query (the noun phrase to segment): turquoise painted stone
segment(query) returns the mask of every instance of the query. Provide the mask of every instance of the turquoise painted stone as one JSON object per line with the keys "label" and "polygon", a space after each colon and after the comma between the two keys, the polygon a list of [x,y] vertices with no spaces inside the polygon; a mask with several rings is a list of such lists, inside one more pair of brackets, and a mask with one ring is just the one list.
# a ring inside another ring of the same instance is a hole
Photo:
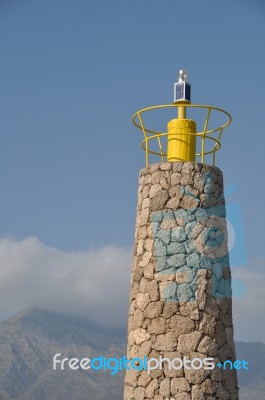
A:
{"label": "turquoise painted stone", "polygon": [[171,235],[171,240],[173,241],[180,242],[184,242],[186,238],[186,234],[184,229],[180,228],[175,228],[177,229],[173,229]]}
{"label": "turquoise painted stone", "polygon": [[207,256],[203,254],[201,256],[201,268],[204,269],[210,269],[212,268],[212,264],[211,259]]}
{"label": "turquoise painted stone", "polygon": [[191,254],[187,256],[186,260],[187,266],[193,267],[196,268],[200,268],[200,255],[199,257],[198,253],[191,253]]}
{"label": "turquoise painted stone", "polygon": [[168,256],[167,258],[167,262],[169,266],[180,267],[184,265],[186,260],[185,254],[174,254],[176,255]]}
{"label": "turquoise painted stone", "polygon": [[185,250],[186,244],[185,242],[185,247],[183,243],[173,242],[171,242],[167,247],[167,253],[168,255],[179,254],[184,254],[186,249]]}
{"label": "turquoise painted stone", "polygon": [[178,301],[183,302],[187,302],[193,297],[193,293],[189,284],[183,283],[185,284],[179,284],[177,290],[177,295]]}
{"label": "turquoise painted stone", "polygon": [[194,268],[190,268],[186,266],[185,266],[178,268],[177,273],[178,274],[184,274],[185,276],[185,282],[187,283],[191,283],[196,275],[195,272]]}
{"label": "turquoise painted stone", "polygon": [[165,244],[169,244],[170,242],[171,233],[170,230],[161,230],[159,231],[158,231],[156,236],[162,240]]}
{"label": "turquoise painted stone", "polygon": [[173,282],[171,284],[171,281],[165,289],[164,288],[163,297],[164,301],[172,301],[173,299],[177,300],[176,294],[177,284]]}

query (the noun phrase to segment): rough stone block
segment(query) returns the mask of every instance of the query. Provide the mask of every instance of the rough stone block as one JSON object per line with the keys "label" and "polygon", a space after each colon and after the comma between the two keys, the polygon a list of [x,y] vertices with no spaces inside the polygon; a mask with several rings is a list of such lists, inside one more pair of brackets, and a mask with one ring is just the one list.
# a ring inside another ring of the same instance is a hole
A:
{"label": "rough stone block", "polygon": [[185,354],[191,351],[195,351],[200,341],[202,336],[202,332],[198,331],[194,331],[194,332],[187,334],[180,335],[178,341],[178,345],[177,350],[184,354]]}
{"label": "rough stone block", "polygon": [[173,378],[171,381],[171,392],[173,395],[178,393],[181,392],[190,392],[190,385],[186,379],[184,378]]}
{"label": "rough stone block", "polygon": [[192,332],[195,328],[195,324],[193,320],[192,321],[189,317],[185,317],[180,315],[175,315],[171,317],[169,325],[169,328],[173,330],[177,335],[181,335]]}

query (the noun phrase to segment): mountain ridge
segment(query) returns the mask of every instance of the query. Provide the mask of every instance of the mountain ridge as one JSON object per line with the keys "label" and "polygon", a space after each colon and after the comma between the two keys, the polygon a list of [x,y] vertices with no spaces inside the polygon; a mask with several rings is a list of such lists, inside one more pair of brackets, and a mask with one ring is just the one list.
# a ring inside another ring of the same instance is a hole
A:
{"label": "mountain ridge", "polygon": [[[34,308],[28,308],[5,320],[0,321],[0,400],[9,400],[13,399],[22,400],[68,400],[72,399],[115,400],[122,399],[124,374],[121,370],[115,375],[111,375],[109,371],[73,371],[69,369],[61,370],[53,370],[52,365],[53,356],[60,352],[62,357],[92,358],[101,355],[107,357],[120,357],[126,354],[127,334],[126,330],[105,327],[94,322],[85,317],[75,316]],[[244,359],[249,361],[249,370],[239,370],[240,400],[265,400],[265,344],[261,342],[236,342],[237,359]]]}

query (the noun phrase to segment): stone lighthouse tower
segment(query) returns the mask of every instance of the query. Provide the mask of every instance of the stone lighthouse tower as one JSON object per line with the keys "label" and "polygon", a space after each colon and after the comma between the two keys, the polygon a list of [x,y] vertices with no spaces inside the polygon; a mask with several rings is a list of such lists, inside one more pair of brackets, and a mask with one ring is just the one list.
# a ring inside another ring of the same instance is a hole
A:
{"label": "stone lighthouse tower", "polygon": [[[134,368],[126,370],[124,400],[238,400],[238,391],[236,371],[234,367],[235,355],[233,336],[231,280],[227,239],[227,232],[222,172],[215,165],[215,154],[221,145],[220,140],[224,129],[231,121],[230,115],[223,110],[210,106],[190,104],[190,88],[186,70],[181,70],[174,86],[174,104],[157,106],[140,110],[133,117],[134,124],[143,131],[144,137],[142,144],[146,158],[146,167],[140,171],[134,250],[130,295],[127,359],[134,360]],[[161,115],[157,120],[167,131],[161,131],[146,125],[150,113]],[[195,113],[196,121],[186,116]]]}

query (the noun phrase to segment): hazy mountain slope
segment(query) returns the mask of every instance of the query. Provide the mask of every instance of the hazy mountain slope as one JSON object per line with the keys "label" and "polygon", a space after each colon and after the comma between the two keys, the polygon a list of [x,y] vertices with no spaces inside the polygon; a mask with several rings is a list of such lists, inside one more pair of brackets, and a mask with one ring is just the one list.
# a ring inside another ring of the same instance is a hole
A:
{"label": "hazy mountain slope", "polygon": [[119,373],[115,376],[111,376],[109,371],[91,371],[87,372],[67,370],[52,370],[52,361],[54,354],[61,353],[62,357],[75,357],[82,358],[103,355],[107,357],[123,355],[126,341],[126,332],[111,332],[85,319],[66,316],[40,310],[32,310],[23,312],[5,321],[0,322],[0,399],[11,399],[15,398],[23,400],[84,399],[115,400],[122,397],[122,390],[123,374]]}
{"label": "hazy mountain slope", "polygon": [[[120,372],[114,376],[108,371],[74,371],[67,369],[63,370],[52,370],[52,361],[54,354],[61,353],[63,357],[76,357],[80,358],[98,356],[102,355],[106,357],[118,357],[126,354],[126,345],[127,339],[125,331],[110,331],[86,319],[58,314],[41,310],[26,310],[11,318],[0,322],[0,400],[9,400],[13,399],[26,400],[122,400],[124,373]],[[240,400],[265,400],[265,343],[250,343],[236,342],[237,359],[244,359],[249,362],[249,370],[238,371],[240,390]]]}
{"label": "hazy mountain slope", "polygon": [[258,342],[249,343],[241,342],[236,342],[236,351],[237,359],[245,359],[249,363],[247,371],[241,370],[238,371],[239,384],[240,388],[240,400],[265,400],[265,344]]}

